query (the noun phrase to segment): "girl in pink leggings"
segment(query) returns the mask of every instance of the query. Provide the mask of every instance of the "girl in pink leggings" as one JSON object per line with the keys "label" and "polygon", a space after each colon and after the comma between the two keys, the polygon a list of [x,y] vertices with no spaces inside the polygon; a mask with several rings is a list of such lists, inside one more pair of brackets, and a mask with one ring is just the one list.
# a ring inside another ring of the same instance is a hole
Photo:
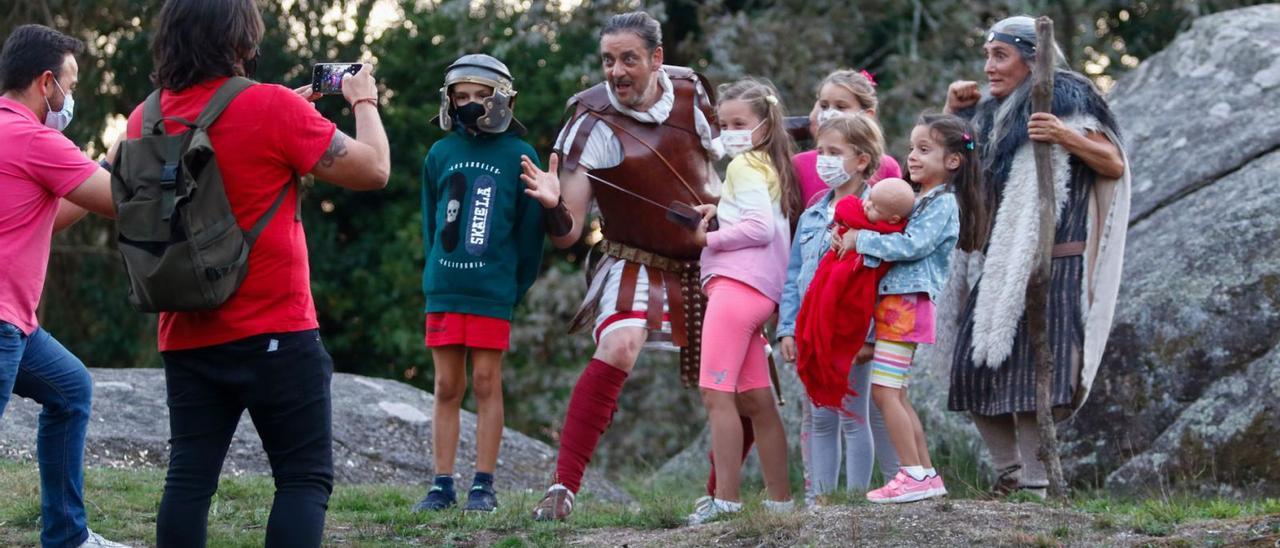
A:
{"label": "girl in pink leggings", "polygon": [[[762,328],[780,301],[789,256],[791,220],[804,209],[789,161],[795,146],[784,130],[782,105],[773,86],[754,80],[743,80],[721,89],[718,110],[722,143],[727,153],[735,157],[728,166],[719,206],[699,206],[704,218],[696,237],[705,247],[701,257],[704,288],[708,298],[702,333],[700,388],[710,425],[716,483],[714,495],[699,499],[688,522],[695,525],[741,509],[740,477],[743,430],[740,415],[748,416],[753,424],[769,500],[764,503],[769,510],[784,512],[793,509],[787,474],[787,445],[783,427],[772,395]],[[707,223],[713,215],[719,220],[720,230],[707,233]]]}

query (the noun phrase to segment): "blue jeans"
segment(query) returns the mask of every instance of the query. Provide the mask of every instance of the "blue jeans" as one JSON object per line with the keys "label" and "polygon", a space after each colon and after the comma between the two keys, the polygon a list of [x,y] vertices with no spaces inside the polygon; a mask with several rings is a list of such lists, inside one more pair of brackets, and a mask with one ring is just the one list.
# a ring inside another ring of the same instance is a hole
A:
{"label": "blue jeans", "polygon": [[0,321],[0,418],[12,393],[34,400],[43,407],[38,419],[37,452],[41,486],[42,546],[47,547],[78,546],[88,538],[83,497],[83,457],[91,404],[92,379],[84,364],[43,329],[38,328],[28,336],[14,325]]}

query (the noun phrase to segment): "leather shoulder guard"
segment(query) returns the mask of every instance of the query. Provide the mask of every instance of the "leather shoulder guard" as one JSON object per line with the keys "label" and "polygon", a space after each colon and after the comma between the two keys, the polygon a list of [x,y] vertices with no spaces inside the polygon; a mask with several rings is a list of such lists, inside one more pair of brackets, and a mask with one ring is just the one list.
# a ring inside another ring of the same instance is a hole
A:
{"label": "leather shoulder guard", "polygon": [[695,107],[702,111],[712,130],[713,136],[718,135],[719,129],[715,108],[716,104],[716,90],[705,76],[689,68],[671,65],[664,65],[664,69],[673,82],[673,87],[679,87],[679,82],[686,82],[690,84],[701,84],[702,89],[705,93],[706,103],[698,102]]}
{"label": "leather shoulder guard", "polygon": [[599,83],[571,97],[567,102],[562,128],[571,129],[581,118],[582,122],[574,134],[568,135],[555,152],[560,155],[563,169],[570,172],[576,169],[587,140],[599,118],[591,113],[601,113],[612,108],[604,83]]}

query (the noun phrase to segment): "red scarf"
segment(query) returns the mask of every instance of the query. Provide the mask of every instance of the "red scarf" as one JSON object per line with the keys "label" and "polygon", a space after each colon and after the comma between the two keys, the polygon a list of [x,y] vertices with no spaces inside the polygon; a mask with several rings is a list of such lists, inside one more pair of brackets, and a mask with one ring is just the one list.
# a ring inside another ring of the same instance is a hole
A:
{"label": "red scarf", "polygon": [[[843,397],[858,395],[849,385],[848,379],[853,360],[864,343],[876,304],[878,283],[890,265],[884,262],[874,269],[863,265],[862,256],[850,249],[841,260],[834,251],[828,251],[822,259],[806,292],[796,322],[797,372],[815,406],[842,409]],[[906,224],[872,223],[867,220],[861,198],[850,196],[838,201],[833,219],[839,237],[849,229],[869,230],[879,233],[901,232]]]}

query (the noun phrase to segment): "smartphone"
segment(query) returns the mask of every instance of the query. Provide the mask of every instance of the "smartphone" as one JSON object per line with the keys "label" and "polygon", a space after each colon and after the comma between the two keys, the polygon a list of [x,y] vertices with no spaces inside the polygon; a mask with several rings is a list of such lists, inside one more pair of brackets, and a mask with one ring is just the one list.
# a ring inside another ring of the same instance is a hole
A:
{"label": "smartphone", "polygon": [[316,63],[313,68],[313,74],[312,87],[314,91],[327,95],[342,94],[342,80],[346,74],[356,75],[362,67],[362,63]]}
{"label": "smartphone", "polygon": [[[666,217],[670,221],[685,227],[690,230],[696,230],[702,219],[702,214],[692,206],[679,201],[673,201],[666,210]],[[707,232],[717,231],[719,227],[717,218],[713,217],[709,220]]]}

